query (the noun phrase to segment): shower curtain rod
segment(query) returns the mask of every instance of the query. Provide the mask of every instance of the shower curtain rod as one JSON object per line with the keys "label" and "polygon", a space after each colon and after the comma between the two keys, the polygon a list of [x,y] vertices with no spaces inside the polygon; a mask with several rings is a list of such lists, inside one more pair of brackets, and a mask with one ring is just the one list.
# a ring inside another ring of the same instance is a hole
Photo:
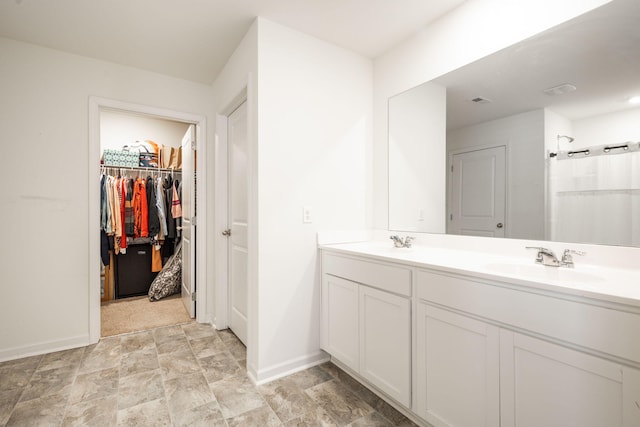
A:
{"label": "shower curtain rod", "polygon": [[611,154],[621,154],[640,151],[640,143],[628,141],[620,144],[611,144],[595,146],[573,150],[553,152],[549,152],[549,158],[555,158],[558,160],[562,160],[576,158],[580,158],[597,156]]}

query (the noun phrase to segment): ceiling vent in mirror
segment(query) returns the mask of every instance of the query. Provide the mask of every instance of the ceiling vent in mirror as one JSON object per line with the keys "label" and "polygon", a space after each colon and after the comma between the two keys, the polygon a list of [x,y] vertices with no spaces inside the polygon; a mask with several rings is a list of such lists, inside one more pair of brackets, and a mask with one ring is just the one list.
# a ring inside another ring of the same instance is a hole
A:
{"label": "ceiling vent in mirror", "polygon": [[493,102],[490,99],[482,97],[476,97],[470,100],[472,101],[472,102],[480,104],[485,104]]}
{"label": "ceiling vent in mirror", "polygon": [[558,96],[567,93],[575,91],[577,89],[575,85],[569,84],[563,84],[561,85],[560,85],[543,90],[544,93],[551,96]]}

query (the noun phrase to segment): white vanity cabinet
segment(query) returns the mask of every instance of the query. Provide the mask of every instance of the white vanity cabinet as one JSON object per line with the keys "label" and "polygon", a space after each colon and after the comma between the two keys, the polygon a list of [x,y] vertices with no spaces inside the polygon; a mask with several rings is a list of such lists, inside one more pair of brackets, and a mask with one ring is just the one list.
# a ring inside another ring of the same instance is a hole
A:
{"label": "white vanity cabinet", "polygon": [[325,253],[323,257],[322,294],[322,348],[343,364],[351,369],[387,395],[408,408],[411,402],[411,269]]}
{"label": "white vanity cabinet", "polygon": [[415,391],[416,395],[414,411],[421,417],[437,427],[444,426],[473,427],[487,426],[491,427],[500,425],[499,327],[435,307],[424,302],[419,302],[417,306],[417,330],[416,339],[417,353],[415,371]]}
{"label": "white vanity cabinet", "polygon": [[322,251],[322,347],[336,360],[394,401],[403,405],[414,418],[436,427],[528,427],[533,426],[640,427],[640,307],[636,304],[556,289],[514,279],[418,262],[414,251],[397,260],[331,251]]}
{"label": "white vanity cabinet", "polygon": [[[540,426],[616,426],[623,427],[640,426],[640,371],[615,361],[619,357],[629,356],[637,363],[632,331],[640,331],[640,315],[596,305],[597,301],[582,302],[551,294],[539,294],[510,287],[508,283],[495,283],[428,271],[417,271],[418,308],[416,386],[416,411],[423,418],[436,426],[490,426],[511,427]],[[606,351],[611,357],[599,356]]]}

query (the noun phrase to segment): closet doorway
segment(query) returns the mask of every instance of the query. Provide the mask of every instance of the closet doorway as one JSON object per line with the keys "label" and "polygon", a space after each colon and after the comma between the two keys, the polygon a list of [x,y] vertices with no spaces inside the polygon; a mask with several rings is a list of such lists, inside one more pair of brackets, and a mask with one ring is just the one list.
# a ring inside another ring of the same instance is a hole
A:
{"label": "closet doorway", "polygon": [[[190,321],[193,317],[202,322],[204,307],[196,307],[197,266],[199,255],[196,246],[198,235],[206,231],[196,226],[196,214],[202,214],[206,203],[197,203],[196,190],[205,191],[197,185],[203,181],[203,155],[197,156],[197,149],[204,147],[203,134],[204,118],[181,113],[96,98],[91,100],[91,124],[90,153],[92,158],[99,158],[100,176],[110,175],[114,182],[144,182],[146,186],[147,215],[149,219],[157,218],[155,228],[147,221],[148,233],[141,232],[142,227],[137,224],[135,234],[126,238],[126,248],[122,251],[122,241],[115,242],[115,224],[108,242],[109,252],[108,261],[101,255],[100,267],[106,264],[106,268],[98,270],[96,280],[92,280],[89,305],[91,341],[95,342],[101,337]],[[114,166],[112,158],[105,162],[105,150],[137,152],[141,163],[137,166]],[[103,209],[97,209],[98,215],[91,208],[90,223],[97,222],[99,228],[103,228]],[[102,255],[103,236],[90,253]],[[176,289],[175,283],[169,283],[178,276],[177,292],[168,296],[164,288]],[[174,218],[176,203],[175,194],[184,217],[178,215]],[[136,220],[140,214],[131,199],[131,209]],[[126,221],[124,217],[125,208],[120,226],[124,228]],[[149,292],[150,286],[155,292],[152,299]],[[101,193],[91,200],[102,200]],[[153,147],[160,147],[155,157]],[[122,197],[123,205],[130,200]]]}

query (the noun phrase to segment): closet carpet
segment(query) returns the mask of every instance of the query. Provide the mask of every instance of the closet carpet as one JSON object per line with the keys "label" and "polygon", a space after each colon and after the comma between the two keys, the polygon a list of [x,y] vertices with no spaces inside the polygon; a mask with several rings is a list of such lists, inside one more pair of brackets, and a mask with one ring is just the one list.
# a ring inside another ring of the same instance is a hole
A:
{"label": "closet carpet", "polygon": [[192,321],[183,304],[180,293],[151,303],[147,296],[135,297],[103,303],[101,307],[101,337],[105,337],[127,333],[141,331],[159,327],[179,324]]}

